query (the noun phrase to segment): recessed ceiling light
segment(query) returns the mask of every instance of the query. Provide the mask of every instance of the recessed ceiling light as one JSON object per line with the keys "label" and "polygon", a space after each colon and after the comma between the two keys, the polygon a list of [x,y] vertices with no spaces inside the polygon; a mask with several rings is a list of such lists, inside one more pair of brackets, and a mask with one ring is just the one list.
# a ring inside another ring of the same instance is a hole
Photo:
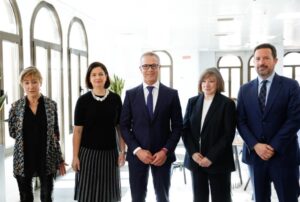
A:
{"label": "recessed ceiling light", "polygon": [[232,17],[224,17],[220,18],[217,18],[218,23],[219,22],[224,21],[232,21],[235,19]]}

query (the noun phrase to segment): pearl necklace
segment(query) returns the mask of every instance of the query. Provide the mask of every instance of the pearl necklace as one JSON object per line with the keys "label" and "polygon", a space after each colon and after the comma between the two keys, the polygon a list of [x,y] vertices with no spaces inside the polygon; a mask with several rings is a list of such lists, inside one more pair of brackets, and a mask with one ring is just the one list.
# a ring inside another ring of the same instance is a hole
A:
{"label": "pearl necklace", "polygon": [[93,91],[91,91],[93,98],[98,101],[102,101],[101,102],[105,100],[109,94],[109,90],[106,89],[105,95],[103,97],[99,97],[94,94]]}

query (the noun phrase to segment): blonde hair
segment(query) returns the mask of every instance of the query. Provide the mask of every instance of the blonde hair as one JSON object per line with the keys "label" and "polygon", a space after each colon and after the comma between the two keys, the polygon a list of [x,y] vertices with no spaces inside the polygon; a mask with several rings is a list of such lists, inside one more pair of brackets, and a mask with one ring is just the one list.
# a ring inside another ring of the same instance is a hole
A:
{"label": "blonde hair", "polygon": [[40,72],[37,68],[33,66],[30,66],[22,70],[21,74],[20,72],[19,81],[21,85],[22,83],[23,82],[25,77],[30,76],[31,76],[38,79],[41,84],[42,82],[42,77]]}

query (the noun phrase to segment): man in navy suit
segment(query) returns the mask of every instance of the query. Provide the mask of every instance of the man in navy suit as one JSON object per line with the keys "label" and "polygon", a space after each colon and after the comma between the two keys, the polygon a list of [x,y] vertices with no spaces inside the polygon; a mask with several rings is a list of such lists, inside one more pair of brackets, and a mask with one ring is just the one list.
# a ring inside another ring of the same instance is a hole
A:
{"label": "man in navy suit", "polygon": [[299,171],[300,157],[299,146],[297,138],[297,132],[300,126],[300,90],[299,85],[296,81],[276,74],[274,70],[277,60],[276,50],[274,46],[270,44],[260,44],[254,50],[254,60],[255,68],[258,74],[258,78],[242,86],[239,93],[237,110],[238,114],[238,130],[245,142],[243,150],[243,162],[250,165],[254,187],[255,198],[256,202],[270,202],[271,190],[271,182],[273,182],[278,198],[280,202],[297,202],[300,191],[299,182]]}
{"label": "man in navy suit", "polygon": [[129,174],[132,202],[144,202],[146,197],[149,172],[150,167],[152,174],[154,186],[157,202],[169,202],[170,174],[171,165],[175,160],[175,156],[174,151],[179,140],[182,128],[182,115],[180,103],[177,91],[167,87],[160,83],[158,79],[159,78],[160,62],[158,55],[152,52],[146,52],[141,57],[141,63],[140,70],[143,76],[143,84],[127,91],[123,105],[120,121],[121,132],[128,147],[127,157],[129,168]]}

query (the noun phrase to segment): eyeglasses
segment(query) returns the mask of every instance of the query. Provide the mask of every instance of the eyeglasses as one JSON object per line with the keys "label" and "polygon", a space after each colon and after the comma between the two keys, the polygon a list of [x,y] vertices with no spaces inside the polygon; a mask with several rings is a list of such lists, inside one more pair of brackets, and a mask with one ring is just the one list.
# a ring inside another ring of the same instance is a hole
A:
{"label": "eyeglasses", "polygon": [[144,70],[149,70],[150,68],[154,70],[158,68],[159,67],[161,66],[158,64],[144,64],[140,66],[142,67],[141,68]]}

